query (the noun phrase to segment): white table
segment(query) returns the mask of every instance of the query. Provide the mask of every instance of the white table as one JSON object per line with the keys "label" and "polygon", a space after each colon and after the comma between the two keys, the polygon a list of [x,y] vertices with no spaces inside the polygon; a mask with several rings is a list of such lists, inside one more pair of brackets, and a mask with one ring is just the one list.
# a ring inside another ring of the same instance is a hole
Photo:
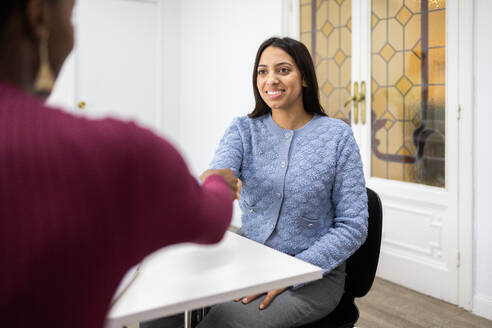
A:
{"label": "white table", "polygon": [[189,244],[174,245],[160,250],[146,258],[141,265],[138,275],[118,301],[114,304],[107,317],[106,328],[119,328],[126,325],[158,318],[229,301],[236,298],[304,282],[316,280],[323,276],[320,268],[240,236],[228,231],[224,238],[219,244],[208,246]]}

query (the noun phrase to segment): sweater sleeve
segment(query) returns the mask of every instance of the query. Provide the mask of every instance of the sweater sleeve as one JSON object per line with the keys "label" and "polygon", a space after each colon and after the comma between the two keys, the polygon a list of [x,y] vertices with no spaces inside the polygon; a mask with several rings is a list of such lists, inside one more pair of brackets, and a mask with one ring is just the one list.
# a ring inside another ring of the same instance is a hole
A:
{"label": "sweater sleeve", "polygon": [[134,250],[142,256],[163,246],[182,242],[215,243],[221,240],[230,223],[232,216],[233,197],[229,187],[222,177],[216,175],[212,175],[206,179],[202,185],[191,175],[183,159],[176,149],[168,142],[158,137],[149,131],[135,127],[131,142],[128,143],[131,167],[130,180],[129,200],[131,211],[131,221]]}
{"label": "sweater sleeve", "polygon": [[337,149],[336,174],[332,194],[332,199],[335,210],[335,215],[333,227],[321,238],[309,248],[295,256],[300,259],[323,268],[324,273],[329,272],[347,260],[363,243],[367,236],[368,212],[365,182],[359,150],[350,128],[347,125]]}
{"label": "sweater sleeve", "polygon": [[231,169],[234,173],[236,177],[239,177],[242,162],[243,154],[243,147],[241,135],[237,125],[238,123],[238,119],[235,119],[226,131],[220,142],[213,159],[209,166],[210,169],[222,169],[227,168]]}

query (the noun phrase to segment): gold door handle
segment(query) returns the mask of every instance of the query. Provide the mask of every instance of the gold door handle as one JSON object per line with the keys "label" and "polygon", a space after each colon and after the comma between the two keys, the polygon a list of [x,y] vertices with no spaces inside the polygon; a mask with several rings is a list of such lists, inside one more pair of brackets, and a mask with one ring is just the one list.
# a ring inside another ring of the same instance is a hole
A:
{"label": "gold door handle", "polygon": [[77,105],[79,107],[77,108],[84,109],[86,108],[86,103],[83,101],[79,101]]}
{"label": "gold door handle", "polygon": [[353,96],[348,99],[347,100],[344,104],[344,108],[352,102],[356,102],[358,97],[358,82],[354,82],[354,92]]}
{"label": "gold door handle", "polygon": [[366,122],[366,85],[365,81],[362,81],[361,84],[361,89],[357,102],[360,103],[361,107],[361,123],[364,125]]}
{"label": "gold door handle", "polygon": [[344,105],[345,108],[348,105],[352,102],[354,102],[354,123],[357,124],[358,122],[358,108],[359,90],[359,86],[358,82],[354,82],[353,89],[353,96],[346,101]]}
{"label": "gold door handle", "polygon": [[356,101],[357,99],[357,97],[355,96],[353,96],[347,100],[344,104],[344,107],[348,106],[352,101]]}

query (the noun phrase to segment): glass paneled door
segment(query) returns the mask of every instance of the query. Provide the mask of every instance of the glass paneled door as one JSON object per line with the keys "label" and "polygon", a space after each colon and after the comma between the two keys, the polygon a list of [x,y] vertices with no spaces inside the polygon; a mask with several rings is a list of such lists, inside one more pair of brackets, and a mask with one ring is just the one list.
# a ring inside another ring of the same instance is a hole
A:
{"label": "glass paneled door", "polygon": [[446,62],[445,49],[445,0],[424,0],[390,1],[372,0],[371,17],[371,92],[372,96],[371,109],[372,120],[371,131],[372,141],[371,164],[371,176],[440,187],[445,187],[445,72]]}
{"label": "glass paneled door", "polygon": [[320,90],[320,101],[330,117],[336,117],[350,124],[351,118],[351,106],[343,106],[351,93],[351,62],[352,34],[351,29],[352,9],[350,0],[336,0],[316,1],[306,0],[301,2],[301,40],[310,50],[315,64]]}
{"label": "glass paneled door", "polygon": [[384,210],[383,243],[379,273],[384,278],[456,304],[458,300],[457,189],[457,113],[453,109],[457,108],[456,87],[457,68],[448,64],[456,61],[457,33],[448,32],[449,18],[456,15],[457,7],[447,8],[444,0],[300,0],[300,38],[310,49],[316,65],[322,103],[329,116],[341,119],[352,127],[361,151],[368,186],[376,190],[382,198]]}

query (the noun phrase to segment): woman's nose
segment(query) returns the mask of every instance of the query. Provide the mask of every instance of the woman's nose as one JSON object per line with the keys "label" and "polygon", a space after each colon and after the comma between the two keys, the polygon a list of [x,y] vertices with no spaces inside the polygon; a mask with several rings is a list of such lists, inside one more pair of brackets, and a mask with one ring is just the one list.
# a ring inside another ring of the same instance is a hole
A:
{"label": "woman's nose", "polygon": [[267,83],[268,84],[272,85],[273,84],[277,84],[279,82],[278,79],[275,74],[271,74],[268,76]]}

